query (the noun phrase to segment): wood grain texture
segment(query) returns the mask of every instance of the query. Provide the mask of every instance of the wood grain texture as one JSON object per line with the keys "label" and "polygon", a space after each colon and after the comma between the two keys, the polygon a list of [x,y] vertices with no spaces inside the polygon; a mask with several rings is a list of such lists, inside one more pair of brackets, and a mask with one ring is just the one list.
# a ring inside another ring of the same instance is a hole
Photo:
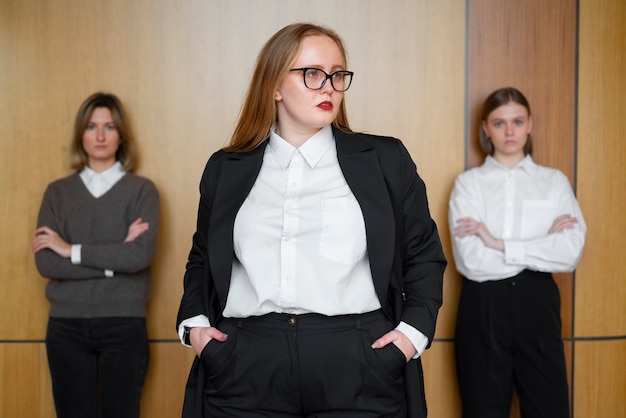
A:
{"label": "wood grain texture", "polygon": [[624,117],[626,84],[626,2],[619,0],[607,0],[599,1],[585,0],[580,2],[580,61],[579,74],[580,78],[578,108],[578,196],[588,227],[584,254],[576,275],[576,300],[575,335],[581,337],[626,336],[626,287],[624,283],[624,259],[626,224],[621,221],[626,203],[626,141],[626,121]]}
{"label": "wood grain texture", "polygon": [[45,345],[37,342],[29,343],[0,343],[0,417],[25,417],[52,418],[56,417],[53,402]]}
{"label": "wood grain texture", "polygon": [[[6,396],[1,400],[6,416],[50,416],[53,410],[45,357],[37,369],[20,369],[20,351],[6,348],[13,340],[42,345],[49,307],[44,295],[46,280],[38,275],[30,249],[43,190],[50,181],[69,174],[68,151],[72,121],[79,104],[93,91],[115,92],[125,103],[136,131],[141,157],[138,173],[152,179],[160,190],[162,210],[157,253],[153,266],[153,289],[148,311],[148,324],[153,356],[143,397],[143,417],[176,416],[192,352],[177,345],[174,324],[182,289],[182,277],[195,225],[200,175],[209,155],[225,144],[233,128],[257,54],[264,42],[281,27],[296,21],[309,21],[333,27],[346,40],[350,67],[357,75],[346,97],[351,125],[356,130],[401,138],[413,156],[428,187],[431,212],[440,227],[446,253],[450,255],[447,225],[447,200],[455,176],[463,170],[464,154],[465,0],[401,0],[390,4],[374,0],[322,1],[307,3],[284,0],[187,0],[85,1],[63,0],[1,0],[0,7],[0,105],[3,133],[0,137],[0,194],[11,197],[0,202],[0,217],[8,221],[0,229],[0,318],[0,349],[5,349],[3,365],[8,379],[18,373],[44,393],[39,402],[48,415],[35,413],[13,414],[34,406],[13,403]],[[438,339],[452,336],[458,286],[449,268],[446,279],[446,300],[437,331]],[[426,379],[438,379],[435,368]]]}
{"label": "wood grain texture", "polygon": [[[484,156],[478,143],[481,107],[487,96],[493,91],[501,87],[512,86],[522,91],[530,102],[533,120],[533,158],[537,163],[560,169],[568,177],[575,188],[576,124],[576,2],[572,0],[562,0],[547,2],[530,0],[524,1],[469,0],[468,5],[468,48],[467,113],[467,168],[482,164]],[[554,274],[561,296],[562,335],[565,339],[573,337],[573,274]],[[519,404],[516,397],[511,412],[511,418],[519,418]],[[572,369],[570,350],[566,350],[568,375]]]}
{"label": "wood grain texture", "polygon": [[422,358],[423,362],[425,379],[428,383],[425,387],[429,418],[448,418],[461,416],[461,405],[459,401],[460,394],[458,390],[454,357],[454,342],[448,341],[434,342],[432,347],[423,354]]}
{"label": "wood grain texture", "polygon": [[574,418],[601,417],[625,417],[626,413],[626,368],[626,340],[622,339],[613,341],[609,340],[603,341],[580,341],[575,343],[574,391]]}
{"label": "wood grain texture", "polygon": [[[533,158],[537,163],[559,169],[567,175],[574,188],[575,145],[576,29],[576,2],[572,0],[507,2],[492,0],[469,0],[468,77],[468,123],[467,166],[473,167],[481,164],[485,157],[478,144],[481,106],[491,92],[501,87],[512,86],[521,90],[530,102],[533,120]],[[563,332],[564,337],[572,337],[572,276],[568,274],[555,275],[561,293]]]}
{"label": "wood grain texture", "polygon": [[195,353],[191,350],[176,342],[150,343],[150,365],[142,395],[141,412],[142,417],[177,417],[181,414],[184,395],[184,389]]}
{"label": "wood grain texture", "polygon": [[584,256],[574,278],[570,275],[556,275],[562,297],[563,336],[577,342],[566,341],[566,354],[572,387],[575,417],[624,415],[624,378],[616,372],[624,369],[624,341],[575,341],[582,337],[623,337],[626,333],[625,288],[621,273],[625,231],[621,217],[626,181],[626,128],[623,116],[625,83],[625,3],[620,0],[579,0],[579,54],[576,62],[576,1],[406,0],[394,2],[394,7],[375,0],[306,3],[283,0],[192,0],[174,3],[168,0],[84,0],[1,0],[0,5],[0,105],[3,133],[0,140],[0,217],[5,220],[0,230],[0,317],[0,416],[53,417],[52,398],[43,343],[48,307],[44,294],[46,281],[37,274],[30,249],[38,208],[47,182],[70,173],[67,158],[72,119],[80,102],[97,89],[118,93],[129,109],[142,154],[139,173],[154,180],[161,193],[163,211],[148,320],[153,357],[143,397],[143,417],[175,416],[179,412],[183,386],[193,353],[175,342],[174,320],[182,290],[182,275],[195,224],[199,177],[208,156],[226,142],[237,116],[257,52],[268,37],[285,24],[305,20],[328,25],[344,36],[356,82],[345,97],[353,129],[402,138],[427,185],[432,214],[437,222],[450,263],[446,273],[444,301],[434,345],[424,356],[429,416],[448,418],[461,415],[454,372],[453,333],[460,283],[451,258],[447,220],[447,200],[456,174],[483,160],[476,147],[477,111],[489,91],[510,84],[526,92],[533,109],[536,162],[561,169],[575,186],[589,229]]}
{"label": "wood grain texture", "polygon": [[512,86],[521,90],[529,101],[534,122],[533,133],[534,158],[538,163],[561,169],[572,181],[574,172],[576,57],[576,0],[558,0],[547,2],[531,0],[522,1],[470,0],[468,12],[469,20],[468,59],[468,99],[469,123],[468,166],[473,167],[482,163],[483,155],[478,144],[478,134],[481,106],[488,94],[501,87]]}

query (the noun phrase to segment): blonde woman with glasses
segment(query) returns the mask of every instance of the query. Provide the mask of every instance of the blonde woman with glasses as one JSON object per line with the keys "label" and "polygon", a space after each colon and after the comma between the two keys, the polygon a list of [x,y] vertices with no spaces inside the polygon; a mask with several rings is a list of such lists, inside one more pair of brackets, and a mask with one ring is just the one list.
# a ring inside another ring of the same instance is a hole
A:
{"label": "blonde woman with glasses", "polygon": [[346,417],[426,417],[420,355],[432,342],[438,310],[442,302],[442,276],[446,264],[435,223],[430,217],[425,188],[405,147],[398,139],[355,133],[349,129],[344,100],[354,75],[348,70],[343,42],[335,32],[320,26],[298,23],[283,28],[270,39],[261,51],[236,130],[227,146],[210,157],[201,180],[197,227],[189,256],[177,324],[180,339],[197,353],[188,382],[183,417]]}

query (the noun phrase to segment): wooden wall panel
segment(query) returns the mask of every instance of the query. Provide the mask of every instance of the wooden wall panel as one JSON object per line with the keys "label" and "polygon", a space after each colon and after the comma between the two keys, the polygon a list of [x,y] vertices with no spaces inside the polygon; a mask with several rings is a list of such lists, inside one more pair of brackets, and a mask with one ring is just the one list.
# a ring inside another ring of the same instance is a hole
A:
{"label": "wooden wall panel", "polygon": [[423,354],[423,360],[425,380],[429,383],[425,387],[428,406],[428,416],[431,418],[449,418],[461,416],[461,410],[460,397],[457,384],[455,364],[454,342],[448,341],[439,341],[434,343],[432,347]]}
{"label": "wooden wall panel", "polygon": [[[512,86],[521,90],[530,102],[533,120],[533,158],[537,163],[557,168],[564,172],[575,188],[575,174],[576,138],[575,134],[576,108],[576,26],[577,12],[575,0],[562,0],[546,2],[537,0],[516,1],[480,0],[468,0],[468,29],[467,126],[467,168],[482,164],[484,156],[478,143],[481,106],[488,94],[500,87]],[[573,334],[573,274],[554,274],[561,294],[562,306],[561,313],[564,338],[571,338]],[[571,344],[566,342],[566,359],[571,383]],[[510,417],[519,417],[519,407],[516,399]]]}
{"label": "wooden wall panel", "polygon": [[[464,7],[462,0],[407,2],[401,12],[375,3],[347,2],[335,16],[327,17],[320,6],[288,7],[292,2],[187,2],[172,4],[166,1],[102,2],[59,0],[42,3],[36,0],[14,1],[2,1],[2,63],[3,98],[0,105],[8,123],[4,141],[2,189],[15,197],[10,206],[6,200],[2,207],[4,219],[15,219],[15,228],[3,228],[2,255],[17,263],[3,263],[3,277],[31,277],[30,281],[6,280],[12,294],[43,295],[44,280],[39,280],[29,249],[38,208],[46,183],[70,172],[66,157],[73,116],[79,103],[94,90],[115,91],[127,104],[137,132],[142,157],[139,173],[153,178],[161,190],[163,209],[159,248],[155,264],[155,286],[150,312],[150,329],[152,338],[171,338],[173,317],[181,290],[180,281],[193,230],[199,177],[208,156],[226,142],[235,120],[256,55],[263,42],[277,29],[295,20],[309,20],[338,27],[348,46],[351,66],[356,72],[355,82],[347,97],[353,127],[358,130],[398,136],[406,142],[430,187],[433,214],[440,224],[445,225],[447,197],[454,175],[461,170],[463,121],[449,122],[449,116],[463,111]],[[0,335],[42,337],[47,307],[45,301],[31,310],[18,297],[1,313],[26,315],[35,326],[15,329],[0,328]],[[263,16],[257,26],[233,25],[234,16]],[[442,39],[446,47],[441,50],[432,40],[433,36]],[[21,180],[25,166],[33,168],[27,177]],[[276,15],[274,6],[278,3],[286,5]],[[75,24],[64,25],[69,16]],[[388,77],[392,65],[394,78]]]}
{"label": "wooden wall panel", "polygon": [[626,121],[624,117],[626,84],[626,2],[620,0],[580,1],[580,41],[578,135],[578,195],[588,226],[584,256],[577,271],[576,282],[576,305],[575,334],[581,337],[626,336],[626,287],[624,283],[624,259],[626,224],[621,221],[626,203],[626,141]]}
{"label": "wooden wall panel", "polygon": [[56,417],[53,402],[45,345],[39,342],[25,343],[0,343],[0,417],[25,417],[52,418]]}
{"label": "wooden wall panel", "polygon": [[184,395],[184,390],[188,375],[194,356],[193,350],[188,349],[177,342],[152,342],[150,346],[150,365],[142,395],[141,412],[143,417],[177,417],[181,414]]}
{"label": "wooden wall panel", "polygon": [[[521,90],[530,102],[533,120],[533,158],[537,163],[560,169],[567,175],[574,187],[575,139],[576,24],[576,2],[572,0],[561,0],[546,2],[533,0],[521,1],[470,0],[468,9],[469,23],[468,54],[468,122],[467,167],[473,167],[481,164],[485,157],[478,143],[481,106],[488,94],[500,87],[512,86]],[[573,290],[571,274],[558,274],[554,276],[561,293],[563,337],[572,337],[572,310]]]}
{"label": "wooden wall panel", "polygon": [[[0,229],[0,317],[0,415],[54,417],[43,339],[48,306],[43,294],[46,281],[36,273],[30,248],[36,215],[46,183],[68,173],[67,152],[72,119],[79,103],[94,90],[117,92],[128,106],[136,129],[142,157],[139,173],[153,178],[161,190],[163,212],[153,294],[148,320],[153,356],[143,400],[143,416],[172,416],[179,410],[186,373],[193,354],[176,343],[173,325],[182,286],[181,279],[194,225],[198,179],[207,157],[228,139],[260,46],[277,29],[296,20],[314,21],[337,29],[348,45],[350,67],[356,72],[355,83],[346,97],[353,128],[403,138],[427,184],[432,213],[437,222],[451,263],[446,273],[445,296],[434,346],[424,357],[430,416],[453,417],[460,413],[453,366],[453,331],[459,285],[449,247],[446,204],[455,176],[483,160],[476,143],[478,107],[486,95],[495,88],[512,84],[526,93],[533,107],[536,161],[563,170],[574,184],[589,226],[586,250],[573,282],[570,275],[556,275],[563,297],[563,322],[575,417],[624,415],[624,336],[626,332],[625,292],[621,277],[624,228],[620,213],[626,181],[625,123],[621,115],[625,79],[625,4],[620,0],[499,1],[495,0],[401,0],[393,3],[353,0],[306,3],[283,0],[187,0],[87,1],[59,0],[1,0],[0,11],[0,109],[3,131],[0,143],[0,217],[5,221]],[[576,59],[576,6],[579,10],[580,39],[578,63]]]}
{"label": "wooden wall panel", "polygon": [[[480,104],[487,93],[500,86],[514,85],[526,93],[533,109],[535,158],[538,163],[559,168],[567,175],[574,186],[588,225],[588,233],[584,254],[573,281],[571,275],[556,275],[563,301],[563,334],[566,339],[566,358],[575,417],[602,416],[623,416],[626,402],[623,376],[609,372],[607,364],[613,363],[615,370],[623,371],[625,352],[622,342],[626,334],[625,289],[622,282],[623,223],[619,219],[626,182],[626,148],[623,141],[626,125],[622,118],[626,75],[625,33],[626,4],[620,0],[539,2],[529,1],[504,3],[486,0],[469,0],[468,77],[468,166],[476,166],[483,160],[476,141]],[[578,35],[578,57],[575,49]]]}
{"label": "wooden wall panel", "polygon": [[626,349],[626,339],[622,338],[621,340],[592,341],[580,341],[575,343],[574,392],[574,418],[601,417],[626,417],[626,411],[626,361],[625,357]]}
{"label": "wooden wall panel", "polygon": [[[53,406],[44,356],[36,370],[19,366],[25,358],[9,346],[20,340],[43,346],[48,306],[44,293],[46,281],[37,274],[30,249],[38,210],[46,183],[70,173],[67,156],[72,120],[80,102],[95,90],[113,91],[125,102],[135,128],[141,155],[139,173],[153,179],[161,191],[162,215],[148,323],[153,355],[143,399],[143,416],[171,416],[178,410],[192,352],[177,345],[174,324],[182,287],[182,277],[195,223],[199,178],[208,156],[228,140],[260,47],[278,28],[295,21],[311,21],[331,26],[343,36],[349,51],[349,66],[356,74],[354,83],[346,97],[351,124],[357,130],[396,136],[404,140],[427,184],[433,217],[438,222],[448,255],[447,200],[455,176],[463,169],[465,21],[465,0],[402,0],[390,4],[373,0],[322,1],[307,3],[284,0],[186,0],[86,1],[62,0],[1,0],[0,5],[0,110],[4,135],[0,136],[0,193],[10,198],[0,199],[0,217],[8,221],[0,229],[0,285],[3,289],[0,306],[0,350],[4,350],[3,375],[9,378],[19,371],[29,384],[39,384],[39,405],[30,399],[33,390],[16,392],[12,402],[3,397],[4,416],[50,416]],[[446,276],[446,297],[436,338],[451,337],[458,287]],[[449,351],[437,352],[437,343],[432,352],[437,368],[453,360]],[[426,387],[442,388],[436,368],[428,372]],[[446,396],[429,389],[431,412],[439,409],[437,403]],[[47,412],[18,414],[12,412],[38,407]],[[455,399],[446,399],[446,408],[454,408]]]}
{"label": "wooden wall panel", "polygon": [[512,86],[521,90],[529,100],[533,116],[534,157],[538,163],[558,168],[573,181],[574,169],[576,57],[576,0],[557,0],[546,2],[535,0],[514,1],[484,0],[469,0],[468,79],[468,105],[469,123],[468,166],[472,167],[480,164],[484,158],[478,144],[478,134],[481,106],[488,94],[500,87]]}
{"label": "wooden wall panel", "polygon": [[574,334],[582,340],[575,342],[574,393],[574,418],[626,416],[626,313],[623,256],[625,245],[626,226],[621,222],[625,201],[626,179],[626,143],[626,124],[624,116],[626,81],[626,29],[623,23],[626,19],[626,3],[620,0],[580,0],[578,131],[578,196],[588,224],[585,253],[576,274]]}

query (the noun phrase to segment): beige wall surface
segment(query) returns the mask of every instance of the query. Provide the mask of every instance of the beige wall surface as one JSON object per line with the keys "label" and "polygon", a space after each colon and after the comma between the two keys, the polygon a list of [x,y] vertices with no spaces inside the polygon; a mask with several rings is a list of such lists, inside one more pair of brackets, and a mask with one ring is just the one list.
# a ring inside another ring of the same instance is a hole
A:
{"label": "beige wall surface", "polygon": [[[447,222],[447,201],[455,177],[477,158],[469,127],[474,123],[476,107],[492,82],[504,83],[511,74],[528,73],[523,79],[539,106],[535,111],[549,120],[558,119],[563,131],[547,123],[542,126],[552,141],[539,149],[539,157],[565,171],[576,187],[589,228],[584,258],[573,279],[567,276],[560,285],[570,296],[566,336],[576,417],[624,416],[624,368],[625,304],[620,264],[625,232],[619,211],[626,179],[623,110],[625,39],[623,24],[626,14],[622,0],[559,0],[554,2],[502,0],[322,0],[315,2],[288,0],[0,0],[0,232],[0,417],[55,417],[44,345],[48,304],[44,295],[46,280],[38,274],[30,248],[43,191],[50,181],[69,174],[68,148],[74,114],[84,98],[99,89],[120,95],[130,113],[142,157],[138,173],[153,179],[161,193],[162,216],[148,321],[152,357],[142,403],[142,417],[179,417],[184,385],[193,354],[176,341],[174,323],[182,288],[182,276],[194,229],[200,174],[209,155],[225,144],[233,128],[260,47],[278,29],[297,20],[329,25],[345,38],[350,69],[356,74],[346,98],[352,129],[402,138],[427,185],[431,211],[438,225],[449,261],[436,339],[424,358],[429,417],[446,418],[461,416],[454,370],[454,326],[460,281],[452,260]],[[477,58],[491,59],[513,43],[529,57],[511,56],[506,67],[481,65]],[[527,24],[507,27],[501,19],[521,15]],[[542,44],[534,56],[533,43]],[[523,35],[525,26],[537,29]],[[561,90],[562,96],[547,93]]]}
{"label": "beige wall surface", "polygon": [[0,328],[0,338],[43,338],[47,306],[42,294],[45,280],[39,280],[29,249],[42,193],[49,181],[70,173],[67,157],[71,123],[80,102],[95,90],[116,92],[127,106],[135,128],[141,155],[139,173],[153,179],[161,191],[163,211],[158,252],[155,263],[155,283],[150,312],[150,337],[160,339],[172,338],[175,312],[182,288],[181,280],[195,222],[200,174],[209,155],[225,144],[231,133],[258,51],[271,34],[288,23],[305,20],[332,26],[344,37],[349,55],[349,66],[357,74],[346,99],[353,129],[400,137],[405,141],[429,187],[433,216],[444,225],[447,195],[453,176],[462,169],[463,118],[463,112],[464,8],[461,0],[404,2],[405,7],[389,8],[379,2],[319,2],[315,4],[285,1],[109,1],[1,1],[0,18],[2,112],[4,131],[2,138],[2,191],[12,197],[3,202],[2,217],[13,221],[2,230],[1,255],[12,262],[2,263],[4,288],[15,297],[0,307],[3,317],[17,316],[26,319],[28,326],[7,320]]}
{"label": "beige wall surface", "polygon": [[[152,359],[143,399],[143,417],[177,416],[192,354],[175,341],[174,323],[182,288],[182,277],[195,223],[199,179],[206,159],[229,139],[261,44],[281,27],[299,20],[327,25],[338,31],[346,41],[350,68],[357,75],[346,97],[351,125],[356,130],[399,137],[405,142],[427,184],[433,216],[440,226],[444,242],[448,242],[446,223],[447,198],[454,178],[463,169],[465,22],[464,0],[431,0],[386,2],[357,0],[305,2],[282,0],[235,1],[193,0],[80,1],[68,0],[0,0],[0,112],[3,130],[0,139],[0,192],[5,198],[0,205],[0,286],[4,294],[0,308],[0,350],[2,416],[54,416],[44,345],[48,304],[44,295],[46,281],[36,272],[30,247],[43,190],[50,181],[70,173],[67,156],[72,120],[81,101],[93,92],[101,90],[118,94],[128,108],[138,139],[141,157],[138,173],[152,179],[160,190],[162,205],[159,244],[154,265],[154,283],[148,318]],[[440,334],[450,337],[453,304],[443,308]],[[450,373],[444,386],[455,385]],[[40,361],[29,362],[35,352]],[[25,390],[36,385],[39,391]]]}

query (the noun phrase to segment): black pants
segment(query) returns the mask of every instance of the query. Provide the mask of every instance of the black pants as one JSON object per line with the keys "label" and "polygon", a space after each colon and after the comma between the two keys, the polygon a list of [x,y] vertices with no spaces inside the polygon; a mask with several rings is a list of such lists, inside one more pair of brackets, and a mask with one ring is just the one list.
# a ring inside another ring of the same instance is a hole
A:
{"label": "black pants", "polygon": [[480,283],[464,280],[458,312],[456,332],[456,352],[457,370],[464,418],[509,418],[513,389],[519,396],[522,418],[569,418],[568,390],[563,345],[561,336],[560,303],[559,291],[551,275],[527,270],[510,279]]}
{"label": "black pants", "polygon": [[138,418],[141,394],[149,359],[149,350],[145,318],[95,318],[91,319],[71,318],[51,318],[48,323],[46,345],[54,398],[58,418]]}
{"label": "black pants", "polygon": [[366,314],[329,317],[314,314],[300,315],[274,314],[244,319],[223,319],[217,327],[230,336],[224,344],[211,339],[201,354],[201,359],[208,371],[209,378],[205,390],[205,417],[256,417],[289,418],[302,417],[331,418],[406,417],[404,370],[406,363],[403,353],[393,344],[374,350],[370,344],[395,326],[379,311]]}

